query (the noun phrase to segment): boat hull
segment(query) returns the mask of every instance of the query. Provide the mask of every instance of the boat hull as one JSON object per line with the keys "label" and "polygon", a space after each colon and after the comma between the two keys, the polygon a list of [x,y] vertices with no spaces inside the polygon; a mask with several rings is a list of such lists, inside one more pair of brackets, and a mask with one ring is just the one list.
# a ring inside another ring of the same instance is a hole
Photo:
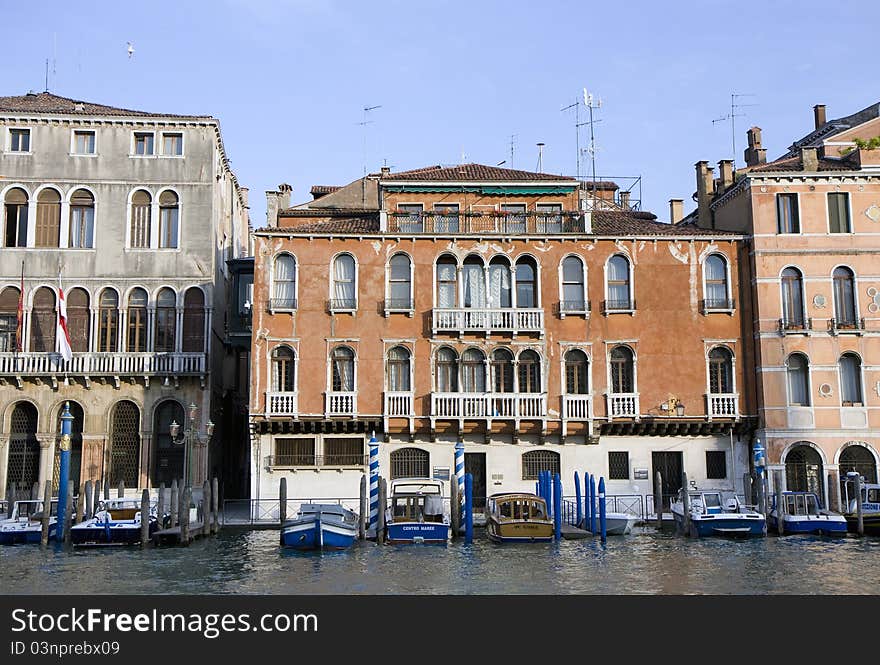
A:
{"label": "boat hull", "polygon": [[[730,537],[743,537],[762,536],[766,535],[766,523],[763,517],[730,516],[723,514],[715,516],[711,515],[692,518],[690,522],[690,535],[698,537],[711,537],[715,536]],[[673,512],[676,525],[681,531],[685,530],[683,516],[677,512]]]}
{"label": "boat hull", "polygon": [[492,541],[500,543],[533,542],[549,542],[553,540],[554,531],[552,522],[526,520],[501,522],[491,518],[487,524],[487,535]]}
{"label": "boat hull", "polygon": [[332,549],[346,549],[353,544],[357,534],[356,529],[344,525],[331,523],[316,516],[311,516],[286,522],[281,528],[281,546],[299,550]]}
{"label": "boat hull", "polygon": [[[42,528],[41,524],[29,524],[22,526],[13,524],[11,525],[4,525],[0,530],[0,545],[29,544],[39,544],[41,541]],[[51,522],[49,526],[48,541],[54,541],[57,522]]]}
{"label": "boat hull", "polygon": [[[880,513],[869,513],[863,515],[864,534],[871,535],[880,536]],[[848,513],[845,517],[847,524],[847,528],[849,532],[857,533],[858,527],[858,521],[856,516]]]}
{"label": "boat hull", "polygon": [[[820,515],[800,515],[796,516],[783,515],[783,534],[790,534],[842,535],[847,532],[847,522],[842,516]],[[778,529],[777,517],[774,511],[769,517],[769,527],[772,532]]]}
{"label": "boat hull", "polygon": [[428,544],[444,544],[448,542],[450,529],[448,524],[428,522],[394,522],[386,524],[388,542],[395,544],[423,543]]}
{"label": "boat hull", "polygon": [[[141,535],[141,524],[119,523],[84,523],[70,528],[71,543],[75,546],[80,547],[121,546],[140,544]],[[150,539],[158,527],[157,522],[151,520],[148,532]]]}

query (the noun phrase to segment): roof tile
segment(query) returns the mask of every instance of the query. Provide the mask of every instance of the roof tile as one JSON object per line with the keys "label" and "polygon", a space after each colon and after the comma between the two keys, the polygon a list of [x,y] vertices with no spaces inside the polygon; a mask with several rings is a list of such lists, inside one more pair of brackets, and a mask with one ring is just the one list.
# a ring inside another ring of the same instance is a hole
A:
{"label": "roof tile", "polygon": [[491,182],[536,181],[570,181],[574,184],[577,179],[566,176],[509,169],[472,163],[445,167],[438,165],[381,176],[383,181],[393,181],[472,182],[486,181]]}
{"label": "roof tile", "polygon": [[17,96],[10,96],[0,97],[0,112],[40,113],[91,116],[124,116],[199,119],[207,118],[212,116],[201,116],[146,112],[120,108],[62,97],[48,92],[40,92]]}

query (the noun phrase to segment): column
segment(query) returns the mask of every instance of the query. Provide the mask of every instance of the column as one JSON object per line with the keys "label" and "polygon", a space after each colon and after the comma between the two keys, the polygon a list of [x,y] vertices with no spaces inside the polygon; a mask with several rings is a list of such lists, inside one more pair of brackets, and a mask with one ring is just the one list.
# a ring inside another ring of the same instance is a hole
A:
{"label": "column", "polygon": [[175,314],[175,327],[174,350],[177,353],[182,352],[183,330],[183,306],[177,306]]}
{"label": "column", "polygon": [[[8,443],[8,439],[4,436],[0,436],[0,494],[4,499],[6,496],[6,488],[8,457],[7,453]],[[3,514],[0,518],[6,518]]]}
{"label": "column", "polygon": [[53,471],[55,444],[54,436],[50,434],[37,434],[40,447],[40,455],[39,476],[38,481],[41,494],[47,480],[51,481],[53,478]]}

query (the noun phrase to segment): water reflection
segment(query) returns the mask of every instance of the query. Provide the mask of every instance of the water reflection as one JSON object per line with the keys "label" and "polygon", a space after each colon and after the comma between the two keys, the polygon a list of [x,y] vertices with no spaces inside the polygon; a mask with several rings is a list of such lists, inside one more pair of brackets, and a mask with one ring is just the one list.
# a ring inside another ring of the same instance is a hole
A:
{"label": "water reflection", "polygon": [[804,536],[776,537],[738,541],[718,539],[690,540],[644,528],[625,538],[610,538],[604,547],[598,540],[563,541],[559,543],[509,546],[479,539],[469,546],[458,541],[448,546],[381,546],[361,542],[345,552],[302,553],[280,549],[276,531],[226,531],[217,538],[198,541],[188,548],[89,550],[66,551],[28,546],[0,547],[0,587],[3,593],[64,593],[87,594],[123,593],[322,594],[738,594],[765,593],[880,594],[880,539],[831,539]]}

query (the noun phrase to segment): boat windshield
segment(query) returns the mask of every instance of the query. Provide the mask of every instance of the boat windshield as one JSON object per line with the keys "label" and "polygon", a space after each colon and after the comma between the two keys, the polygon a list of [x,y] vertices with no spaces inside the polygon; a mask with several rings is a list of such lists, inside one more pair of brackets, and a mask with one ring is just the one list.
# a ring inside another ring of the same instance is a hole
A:
{"label": "boat windshield", "polygon": [[519,520],[538,519],[546,519],[546,512],[543,503],[527,497],[517,497],[498,502],[498,512],[501,517]]}
{"label": "boat windshield", "polygon": [[392,498],[392,518],[394,522],[406,522],[410,521],[421,522],[442,522],[442,501],[439,497],[429,496],[397,496]]}
{"label": "boat windshield", "polygon": [[819,509],[817,499],[815,495],[809,494],[804,497],[806,506],[805,514],[814,515],[819,515]]}
{"label": "boat windshield", "polygon": [[867,493],[867,503],[880,503],[880,488],[871,488]]}
{"label": "boat windshield", "polygon": [[703,494],[703,503],[707,509],[720,509],[722,505],[720,493],[707,493]]}

